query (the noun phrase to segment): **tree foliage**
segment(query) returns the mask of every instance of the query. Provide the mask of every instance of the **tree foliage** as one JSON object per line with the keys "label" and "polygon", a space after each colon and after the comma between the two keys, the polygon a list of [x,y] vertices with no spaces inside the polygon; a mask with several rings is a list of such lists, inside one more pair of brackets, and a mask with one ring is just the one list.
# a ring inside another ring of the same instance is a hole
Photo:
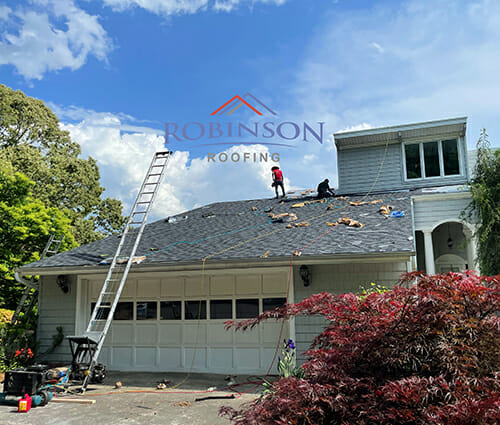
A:
{"label": "tree foliage", "polygon": [[68,249],[74,247],[76,243],[71,231],[71,220],[62,210],[52,207],[46,207],[43,202],[32,197],[31,189],[34,187],[34,183],[21,173],[16,173],[0,161],[0,299],[0,305],[13,309],[16,305],[23,288],[14,279],[14,270],[21,265],[38,260],[50,234],[65,235],[62,249]]}
{"label": "tree foliage", "polygon": [[124,224],[121,201],[109,198],[101,199],[104,189],[99,183],[100,175],[96,161],[92,158],[84,159],[79,157],[81,150],[79,145],[71,140],[68,132],[61,130],[57,116],[41,101],[27,96],[20,91],[14,91],[0,84],[0,158],[10,163],[15,170],[24,174],[36,183],[32,188],[33,197],[42,201],[49,207],[64,209],[69,212],[76,239],[79,244],[87,243],[119,230]]}
{"label": "tree foliage", "polygon": [[[468,274],[453,273],[430,276],[414,273],[403,275],[400,282],[392,291],[373,293],[365,297],[352,294],[336,295],[325,293],[314,295],[297,304],[262,313],[259,317],[241,322],[228,322],[227,326],[242,330],[255,326],[262,321],[271,318],[304,315],[321,315],[330,323],[315,339],[307,354],[308,360],[303,364],[304,378],[291,377],[278,379],[264,397],[245,405],[239,411],[225,407],[221,413],[227,415],[238,425],[294,424],[383,425],[488,425],[498,424],[500,420],[500,318],[497,314],[500,310],[500,276],[489,278]],[[417,278],[418,286],[411,285]]]}
{"label": "tree foliage", "polygon": [[478,243],[478,260],[480,268],[482,274],[489,275],[495,275],[500,273],[500,150],[492,151],[485,129],[483,129],[477,144],[477,158],[473,173],[473,178],[471,186],[472,196],[472,201],[469,207],[469,217],[476,216],[478,223],[475,237]]}

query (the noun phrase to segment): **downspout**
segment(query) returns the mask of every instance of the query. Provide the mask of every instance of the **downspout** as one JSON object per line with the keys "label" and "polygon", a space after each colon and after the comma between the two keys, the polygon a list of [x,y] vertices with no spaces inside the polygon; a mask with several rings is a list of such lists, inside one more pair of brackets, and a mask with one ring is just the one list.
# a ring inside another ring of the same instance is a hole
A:
{"label": "downspout", "polygon": [[15,279],[17,282],[22,284],[26,286],[34,289],[38,289],[38,285],[35,283],[31,281],[29,281],[25,279],[16,271],[15,274]]}
{"label": "downspout", "polygon": [[415,271],[417,268],[417,257],[416,236],[415,228],[414,207],[414,201],[413,197],[410,198],[412,223],[413,240],[414,250],[415,254],[413,258],[414,265],[412,263],[412,267]]}

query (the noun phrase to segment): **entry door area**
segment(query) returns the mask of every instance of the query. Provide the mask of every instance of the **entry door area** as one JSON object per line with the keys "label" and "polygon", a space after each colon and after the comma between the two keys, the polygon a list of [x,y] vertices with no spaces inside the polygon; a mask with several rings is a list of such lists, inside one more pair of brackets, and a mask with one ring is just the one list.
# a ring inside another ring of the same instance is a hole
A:
{"label": "entry door area", "polygon": [[[287,282],[287,272],[247,273],[241,274],[206,275],[202,282],[201,275],[168,277],[138,275],[128,279],[99,359],[111,370],[136,371],[188,371],[220,373],[265,373],[268,369],[278,344],[289,335],[289,325],[286,321],[283,328],[280,319],[262,323],[251,331],[237,332],[224,330],[224,322],[254,317],[262,311],[271,309],[286,302]],[[81,301],[87,323],[105,277],[98,279],[81,280],[82,293],[86,292],[86,302]]]}

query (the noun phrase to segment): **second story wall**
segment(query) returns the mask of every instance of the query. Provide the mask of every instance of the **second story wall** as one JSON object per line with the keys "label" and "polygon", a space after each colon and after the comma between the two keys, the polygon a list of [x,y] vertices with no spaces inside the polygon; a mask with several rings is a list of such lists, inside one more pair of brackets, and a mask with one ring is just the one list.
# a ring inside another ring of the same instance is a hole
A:
{"label": "second story wall", "polygon": [[336,134],[339,188],[338,194],[349,194],[422,188],[429,187],[466,184],[468,179],[464,118],[458,119],[425,123],[348,133]]}

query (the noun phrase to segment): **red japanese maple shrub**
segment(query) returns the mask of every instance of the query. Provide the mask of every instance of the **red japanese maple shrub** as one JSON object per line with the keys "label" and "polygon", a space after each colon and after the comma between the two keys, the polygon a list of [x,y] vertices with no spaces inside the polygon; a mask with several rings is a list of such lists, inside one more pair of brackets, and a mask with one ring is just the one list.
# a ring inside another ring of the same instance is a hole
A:
{"label": "red japanese maple shrub", "polygon": [[335,295],[322,292],[294,305],[289,305],[242,322],[228,322],[227,326],[242,330],[252,327],[265,319],[303,315],[322,315],[329,321],[329,325],[315,339],[307,354],[308,359],[304,364],[305,377],[301,379],[293,377],[279,379],[272,386],[271,391],[259,399],[243,406],[239,411],[226,407],[221,409],[221,414],[228,416],[238,425],[294,424],[385,425],[435,424],[446,425],[492,425],[500,423],[500,275],[493,278],[480,277],[473,274],[452,273],[432,276],[414,273],[403,275],[394,290],[361,297],[354,294]]}

